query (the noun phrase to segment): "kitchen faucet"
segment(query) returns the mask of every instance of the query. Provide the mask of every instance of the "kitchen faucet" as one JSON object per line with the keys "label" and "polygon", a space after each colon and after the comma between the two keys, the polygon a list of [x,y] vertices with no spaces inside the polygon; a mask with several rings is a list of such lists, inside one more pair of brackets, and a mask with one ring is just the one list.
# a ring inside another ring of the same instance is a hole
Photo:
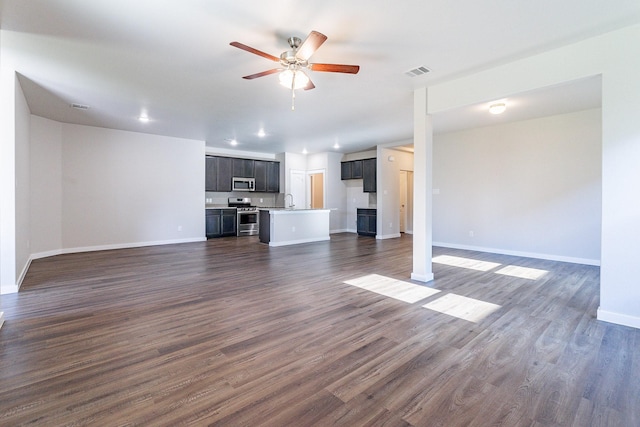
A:
{"label": "kitchen faucet", "polygon": [[288,208],[294,208],[295,206],[293,202],[293,195],[289,193],[286,193],[284,199],[285,209],[287,206],[286,204],[287,196],[291,196],[291,202]]}

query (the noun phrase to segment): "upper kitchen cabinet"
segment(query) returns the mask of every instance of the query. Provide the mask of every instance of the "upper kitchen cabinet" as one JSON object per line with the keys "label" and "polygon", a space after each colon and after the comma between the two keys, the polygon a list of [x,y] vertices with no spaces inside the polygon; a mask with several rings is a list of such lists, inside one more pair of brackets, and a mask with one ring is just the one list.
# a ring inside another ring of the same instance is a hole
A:
{"label": "upper kitchen cabinet", "polygon": [[377,163],[375,158],[370,159],[341,162],[341,180],[356,179],[363,179],[363,192],[376,192],[376,179],[377,175],[376,170]]}
{"label": "upper kitchen cabinet", "polygon": [[280,189],[280,166],[279,162],[267,162],[267,192],[279,193]]}
{"label": "upper kitchen cabinet", "polygon": [[363,192],[367,192],[374,193],[377,191],[377,170],[376,172],[377,162],[375,158],[373,159],[369,159],[363,160]]}
{"label": "upper kitchen cabinet", "polygon": [[237,158],[233,158],[233,177],[254,178],[254,166],[255,162],[254,160]]}
{"label": "upper kitchen cabinet", "polygon": [[279,192],[279,178],[280,180],[279,171],[279,162],[255,160],[254,165],[255,191],[258,192]]}
{"label": "upper kitchen cabinet", "polygon": [[217,191],[216,162],[216,158],[208,156],[205,159],[205,191]]}
{"label": "upper kitchen cabinet", "polygon": [[355,160],[353,161],[341,162],[341,180],[356,179],[363,179],[363,160]]}
{"label": "upper kitchen cabinet", "polygon": [[232,187],[232,159],[224,157],[207,156],[205,162],[206,162],[205,179],[205,191],[214,192],[230,192]]}

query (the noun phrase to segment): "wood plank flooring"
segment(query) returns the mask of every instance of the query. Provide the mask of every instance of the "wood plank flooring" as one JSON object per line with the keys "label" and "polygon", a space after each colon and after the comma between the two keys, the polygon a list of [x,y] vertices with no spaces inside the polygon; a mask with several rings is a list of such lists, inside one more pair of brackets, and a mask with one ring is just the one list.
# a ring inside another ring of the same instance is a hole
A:
{"label": "wood plank flooring", "polygon": [[[330,241],[270,249],[252,237],[215,239],[205,242],[65,255],[33,261],[19,294],[0,296],[0,311],[5,311],[5,323],[0,332],[0,425],[174,426],[179,425],[266,426],[640,426],[640,330],[597,321],[599,271],[596,267],[434,247],[434,255],[446,263],[434,263],[435,281],[427,285],[411,282],[411,236],[381,241],[346,233],[333,235]],[[416,295],[417,286],[439,290],[411,303],[394,297],[394,281],[408,287],[402,295]],[[458,309],[458,316],[478,316],[474,322],[435,310]],[[467,309],[461,301],[480,301]],[[358,279],[359,287],[344,283]],[[377,279],[368,285],[366,275]],[[385,295],[373,291],[383,286]]]}

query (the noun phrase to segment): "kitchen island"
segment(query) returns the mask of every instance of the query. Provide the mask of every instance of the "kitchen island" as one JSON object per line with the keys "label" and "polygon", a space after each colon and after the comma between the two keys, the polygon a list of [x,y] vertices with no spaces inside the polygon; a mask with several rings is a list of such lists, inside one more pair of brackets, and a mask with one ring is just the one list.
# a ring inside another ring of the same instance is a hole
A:
{"label": "kitchen island", "polygon": [[330,209],[298,209],[270,208],[268,209],[260,209],[259,224],[260,224],[259,237],[261,242],[274,246],[281,246],[321,241],[329,240],[330,218]]}

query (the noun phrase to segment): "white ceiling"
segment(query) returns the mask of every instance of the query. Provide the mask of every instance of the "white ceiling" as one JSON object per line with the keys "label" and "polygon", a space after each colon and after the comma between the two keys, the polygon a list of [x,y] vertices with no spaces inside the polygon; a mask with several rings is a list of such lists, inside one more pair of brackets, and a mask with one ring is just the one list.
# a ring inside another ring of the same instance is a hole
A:
{"label": "white ceiling", "polygon": [[[336,142],[340,152],[355,152],[383,143],[406,141],[412,139],[413,88],[437,83],[628,25],[640,22],[639,0],[465,0],[461,1],[439,0],[327,0],[320,2],[279,1],[145,0],[1,0],[2,61],[13,61],[32,113],[59,121],[203,140],[210,147],[231,148],[228,140],[237,139],[237,150],[271,153],[332,151]],[[488,115],[485,104],[437,114],[433,122],[437,133],[600,106],[600,79],[590,78],[567,85],[507,97],[508,111],[501,116]],[[240,77],[273,68],[273,62],[228,45],[235,40],[276,56],[288,48],[286,39],[291,36],[305,37],[313,29],[329,36],[310,62],[357,64],[361,67],[358,75],[310,72],[316,89],[296,92],[296,110],[291,112],[291,93],[277,83],[277,74],[247,81]],[[421,65],[433,70],[424,76],[409,78],[405,72]],[[152,120],[144,125],[136,120],[145,111]],[[69,107],[73,102],[90,106],[83,111]],[[261,139],[257,134],[262,127],[267,135]]]}

